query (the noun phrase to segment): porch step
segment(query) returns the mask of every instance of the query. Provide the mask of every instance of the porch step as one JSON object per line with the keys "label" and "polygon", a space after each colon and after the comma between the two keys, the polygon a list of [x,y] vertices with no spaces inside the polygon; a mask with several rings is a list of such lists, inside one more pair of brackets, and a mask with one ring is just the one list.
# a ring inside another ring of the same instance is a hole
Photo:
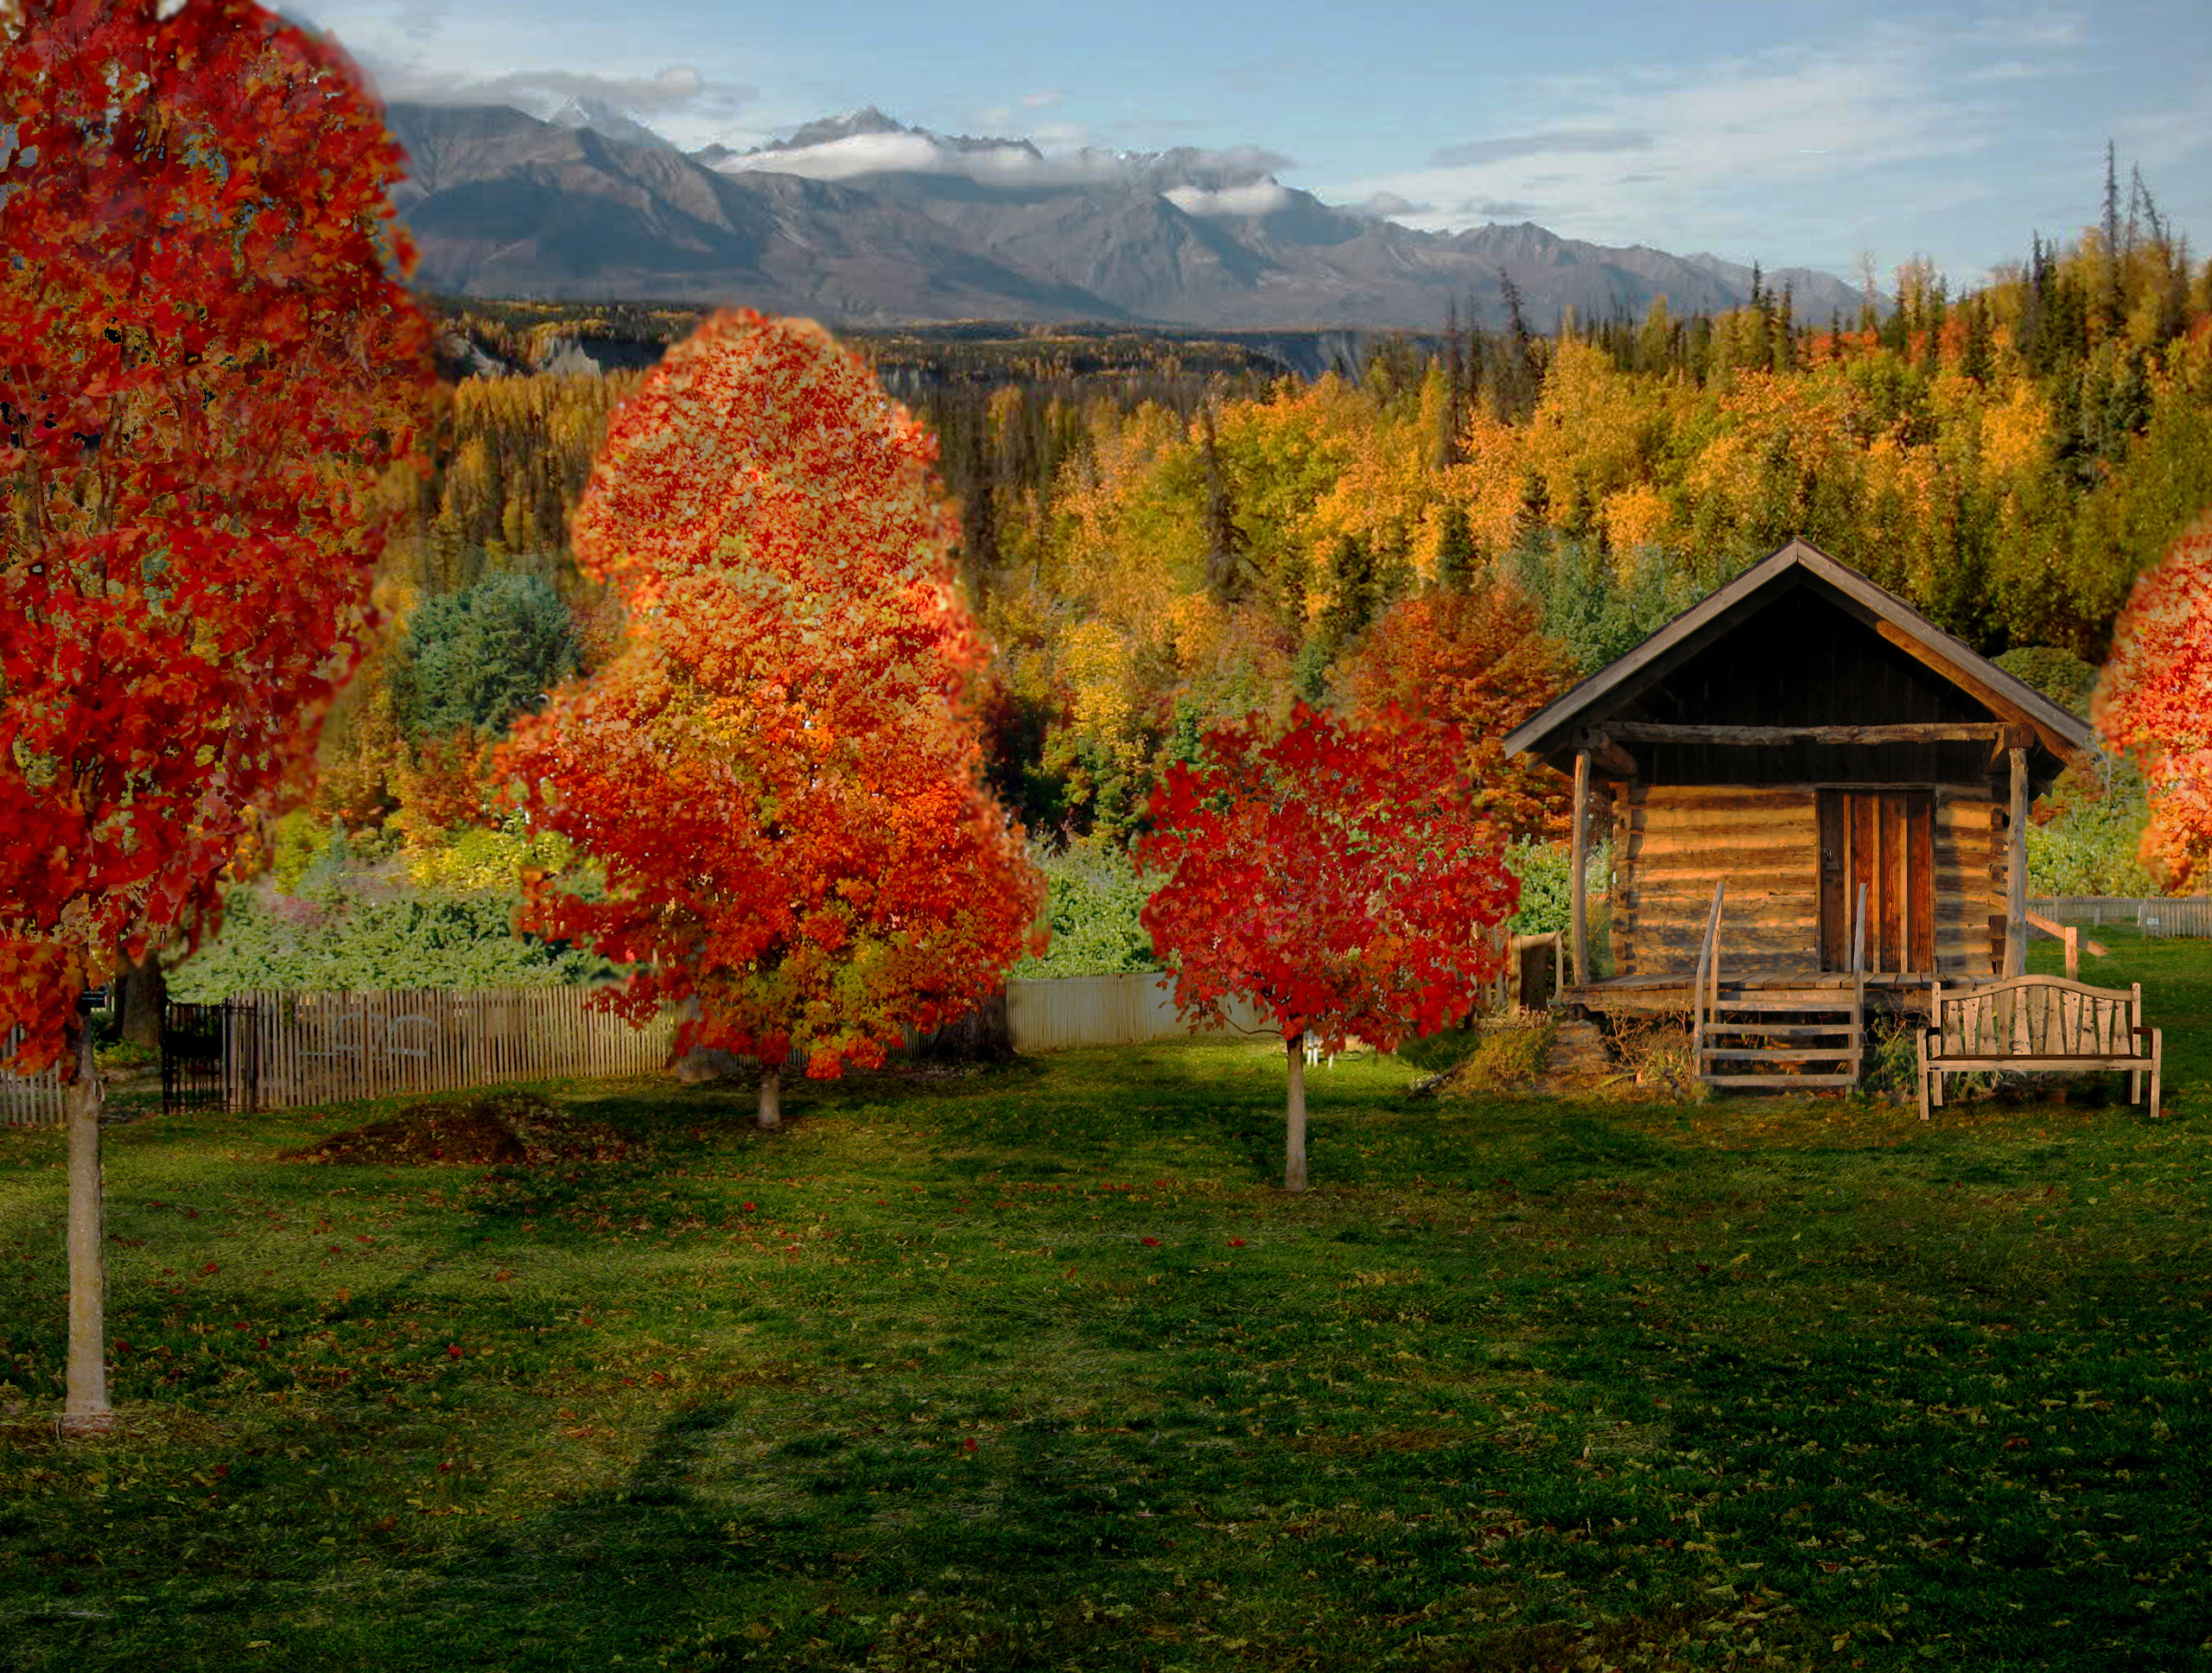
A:
{"label": "porch step", "polygon": [[[1863,1021],[1859,994],[1834,989],[1748,989],[1730,992],[1724,989],[1704,1019],[1698,1052],[1698,1078],[1713,1087],[1786,1088],[1847,1087],[1857,1084],[1863,1059]],[[1834,1067],[1824,1073],[1737,1073],[1724,1072],[1722,1065],[1763,1068],[1815,1062]],[[1782,1022],[1765,1020],[1783,1013],[1798,1018],[1829,1016],[1832,1021]]]}
{"label": "porch step", "polygon": [[1762,992],[1754,998],[1721,997],[1713,1008],[1718,1011],[1784,1012],[1832,1012],[1840,1015],[1850,1014],[1855,1007],[1849,997],[1838,1001],[1830,994],[1805,997],[1778,996]]}
{"label": "porch step", "polygon": [[1854,1044],[1832,1048],[1806,1047],[1721,1048],[1707,1047],[1703,1054],[1707,1060],[1756,1060],[1778,1062],[1784,1061],[1855,1059],[1859,1055]]}
{"label": "porch step", "polygon": [[1745,1075],[1715,1076],[1708,1074],[1700,1077],[1707,1084],[1721,1087],[1773,1087],[1799,1089],[1816,1087],[1848,1087],[1857,1084],[1857,1074],[1800,1075]]}
{"label": "porch step", "polygon": [[1734,1022],[1708,1020],[1704,1027],[1708,1036],[1717,1033],[1795,1037],[1827,1035],[1850,1032],[1851,1025],[1847,1019],[1827,1024],[1785,1024]]}

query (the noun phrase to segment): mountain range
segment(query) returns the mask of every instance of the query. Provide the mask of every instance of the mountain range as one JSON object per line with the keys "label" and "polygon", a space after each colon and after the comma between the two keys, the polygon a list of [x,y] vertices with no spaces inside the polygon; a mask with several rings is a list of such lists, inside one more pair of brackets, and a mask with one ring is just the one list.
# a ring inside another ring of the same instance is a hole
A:
{"label": "mountain range", "polygon": [[[578,97],[543,119],[506,105],[391,103],[386,117],[410,164],[391,201],[423,253],[413,283],[432,293],[486,297],[738,304],[852,327],[967,320],[1175,325],[1229,330],[1302,327],[1434,331],[1455,302],[1463,317],[1496,329],[1509,321],[1508,283],[1530,329],[1551,331],[1569,308],[1582,320],[1641,316],[1662,294],[1675,315],[1722,311],[1749,301],[1753,270],[1705,254],[1681,258],[1649,246],[1609,247],[1560,237],[1530,222],[1430,234],[1281,185],[1263,153],[1082,151],[1047,159],[1026,140],[945,136],[901,124],[873,107],[807,124],[788,137],[741,153],[717,145],[686,153],[614,106]],[[1856,320],[1860,294],[1830,274],[1787,268],[1764,277],[1770,292],[1789,289],[1800,321]]]}

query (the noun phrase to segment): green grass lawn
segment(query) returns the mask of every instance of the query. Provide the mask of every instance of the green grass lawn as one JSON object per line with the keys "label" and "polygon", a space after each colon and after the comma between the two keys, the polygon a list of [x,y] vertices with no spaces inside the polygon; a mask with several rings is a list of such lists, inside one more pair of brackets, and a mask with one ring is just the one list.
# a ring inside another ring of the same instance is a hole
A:
{"label": "green grass lawn", "polygon": [[1938,1111],[1837,1097],[1648,1104],[1408,1099],[1405,1066],[1358,1056],[1308,1073],[1314,1190],[1281,1194],[1282,1053],[1238,1041],[1071,1052],[963,1078],[786,1083],[786,1130],[758,1132],[749,1089],[645,1080],[549,1086],[566,1110],[627,1136],[626,1156],[545,1167],[339,1166],[279,1159],[397,1107],[137,1122],[109,1133],[111,1317],[120,1428],[104,1442],[55,1440],[64,1287],[60,1135],[0,1132],[0,1661],[12,1668],[1007,1669],[2208,1668],[2208,1300],[2212,1300],[2212,945],[2108,932],[2092,981],[2143,980],[2167,1040],[2167,1118],[2117,1104],[1983,1099]]}

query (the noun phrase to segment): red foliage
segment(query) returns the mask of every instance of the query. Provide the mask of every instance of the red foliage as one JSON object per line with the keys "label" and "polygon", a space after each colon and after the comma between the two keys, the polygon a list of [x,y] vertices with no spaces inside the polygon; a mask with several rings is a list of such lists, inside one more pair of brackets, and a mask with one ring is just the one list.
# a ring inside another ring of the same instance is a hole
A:
{"label": "red foliage", "polygon": [[1431,1033],[1458,1021],[1501,967],[1502,954],[1479,932],[1508,919],[1517,906],[1520,881],[1503,868],[1492,830],[1474,815],[1463,772],[1465,742],[1453,727],[1389,707],[1368,727],[1352,727],[1300,703],[1282,735],[1270,738],[1256,716],[1206,733],[1207,764],[1173,763],[1148,805],[1152,826],[1132,848],[1139,870],[1166,875],[1141,916],[1160,955],[1175,967],[1178,1006],[1195,1021],[1222,1020],[1221,1000],[1239,994],[1273,1011],[1287,1042],[1311,1028],[1335,1052],[1354,1034],[1387,1053],[1409,1034]]}
{"label": "red foliage", "polygon": [[[303,778],[323,710],[360,653],[369,569],[402,510],[372,514],[361,499],[391,462],[411,457],[416,424],[435,381],[428,328],[404,287],[387,277],[378,213],[403,161],[345,55],[244,0],[195,0],[163,20],[152,0],[29,0],[0,24],[0,105],[18,127],[0,175],[0,1027],[25,1029],[15,1067],[41,1068],[62,1052],[77,995],[181,921],[196,938],[219,914],[219,875],[236,848],[248,807]],[[411,243],[395,228],[390,238],[404,274],[415,262]]]}
{"label": "red foliage", "polygon": [[925,1032],[985,999],[1021,948],[1043,900],[1043,881],[1025,860],[1020,834],[980,786],[980,750],[963,695],[985,652],[955,594],[950,553],[959,524],[931,475],[936,443],[819,326],[725,309],[675,348],[616,414],[574,527],[581,566],[624,593],[632,628],[622,651],[591,679],[563,688],[541,715],[519,721],[498,770],[520,777],[533,824],[561,831],[605,863],[608,899],[591,901],[534,882],[526,923],[538,934],[587,940],[615,962],[646,964],[605,1003],[642,1026],[662,1003],[698,1001],[676,1045],[724,1048],[779,1066],[794,1048],[807,1053],[809,1075],[835,1077],[847,1060],[874,1067],[908,1027]]}
{"label": "red foliage", "polygon": [[1478,787],[1477,805],[1492,818],[1507,841],[1564,833],[1571,803],[1571,786],[1554,770],[1506,759],[1501,745],[1504,735],[1573,685],[1577,666],[1568,647],[1540,633],[1541,607],[1509,579],[1465,593],[1433,593],[1402,599],[1375,624],[1338,676],[1339,688],[1357,723],[1370,723],[1391,704],[1451,723],[1469,737],[1468,768]]}
{"label": "red foliage", "polygon": [[393,760],[391,771],[400,806],[386,822],[414,844],[434,844],[445,831],[485,823],[486,808],[493,789],[489,776],[491,747],[471,728],[461,728],[444,736],[422,740],[414,762],[403,748]]}
{"label": "red foliage", "polygon": [[2158,563],[2141,574],[2114,627],[2113,648],[2093,700],[2093,716],[2112,748],[2135,757],[2145,772],[2152,815],[2139,855],[2169,892],[2186,892],[2212,865],[2212,517],[2206,517],[2172,544]]}

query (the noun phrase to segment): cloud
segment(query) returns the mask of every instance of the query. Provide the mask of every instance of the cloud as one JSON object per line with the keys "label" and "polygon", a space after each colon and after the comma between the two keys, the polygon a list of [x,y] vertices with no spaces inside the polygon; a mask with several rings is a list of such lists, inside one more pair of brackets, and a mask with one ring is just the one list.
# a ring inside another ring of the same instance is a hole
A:
{"label": "cloud", "polygon": [[1476,165],[1561,153],[1606,153],[1651,148],[1656,139],[1650,132],[1628,129],[1600,130],[1567,130],[1522,134],[1464,143],[1439,149],[1432,156],[1433,166],[1449,167]]}
{"label": "cloud", "polygon": [[2194,96],[2181,105],[2166,110],[2129,113],[2116,118],[2113,123],[2115,146],[2122,158],[2147,170],[2171,167],[2203,154],[2212,141],[2212,78],[2207,78],[2194,91]]}
{"label": "cloud", "polygon": [[1265,214],[1281,208],[1292,200],[1289,191],[1271,179],[1216,190],[1187,186],[1170,188],[1161,194],[1187,213],[1202,216],[1228,215],[1246,216]]}
{"label": "cloud", "polygon": [[469,73],[426,67],[419,57],[397,58],[365,44],[348,42],[346,48],[380,99],[437,105],[507,105],[544,119],[572,98],[595,99],[632,113],[649,124],[670,118],[728,115],[758,102],[760,92],[750,85],[712,80],[692,64],[671,64],[652,74],[624,76],[550,69]]}
{"label": "cloud", "polygon": [[1476,216],[1490,221],[1514,221],[1535,219],[1545,212],[1545,206],[1528,200],[1491,199],[1469,199],[1456,204],[1451,213],[1456,216]]}
{"label": "cloud", "polygon": [[1033,92],[1021,95],[1018,102],[1023,108],[1029,109],[1046,108],[1058,104],[1063,97],[1059,90],[1053,89]]}
{"label": "cloud", "polygon": [[835,181],[883,171],[964,176],[982,185],[1012,189],[1120,182],[1140,183],[1166,169],[1173,184],[1169,194],[1188,213],[1198,214],[1262,214],[1289,200],[1286,189],[1262,177],[1291,162],[1279,153],[1252,146],[1179,151],[1170,164],[1157,153],[1099,150],[1081,144],[1086,130],[1073,124],[1037,124],[1027,143],[1014,140],[962,150],[928,132],[859,134],[798,148],[782,148],[727,159],[716,166],[723,172],[774,172]]}
{"label": "cloud", "polygon": [[[2050,82],[2089,67],[2082,24],[2074,14],[2040,10],[2024,18],[2002,15],[1846,16],[1831,28],[1754,49],[1644,64],[1632,73],[1588,71],[1527,76],[1492,110],[1490,131],[1435,149],[1423,165],[1329,181],[1327,196],[1356,199],[1383,194],[1440,207],[1408,222],[1420,230],[1450,232],[1483,219],[1540,219],[1553,231],[1603,244],[1628,244],[1667,226],[1669,243],[1727,250],[1744,261],[1762,251],[1829,251],[1839,273],[1850,270],[1850,251],[1878,237],[1927,238],[1926,228],[1962,229],[2027,166],[2022,136],[2047,133]],[[2212,136],[2212,98],[2175,96],[2117,130],[2151,164],[2157,156],[2181,157]],[[1855,197],[1880,205],[1880,224],[1839,220],[1837,205]],[[1962,260],[1939,248],[1938,264],[1965,271],[1988,258]]]}
{"label": "cloud", "polygon": [[1396,194],[1385,191],[1370,194],[1357,201],[1331,206],[1344,213],[1371,218],[1382,219],[1427,213],[1433,207],[1430,203],[1407,199]]}

